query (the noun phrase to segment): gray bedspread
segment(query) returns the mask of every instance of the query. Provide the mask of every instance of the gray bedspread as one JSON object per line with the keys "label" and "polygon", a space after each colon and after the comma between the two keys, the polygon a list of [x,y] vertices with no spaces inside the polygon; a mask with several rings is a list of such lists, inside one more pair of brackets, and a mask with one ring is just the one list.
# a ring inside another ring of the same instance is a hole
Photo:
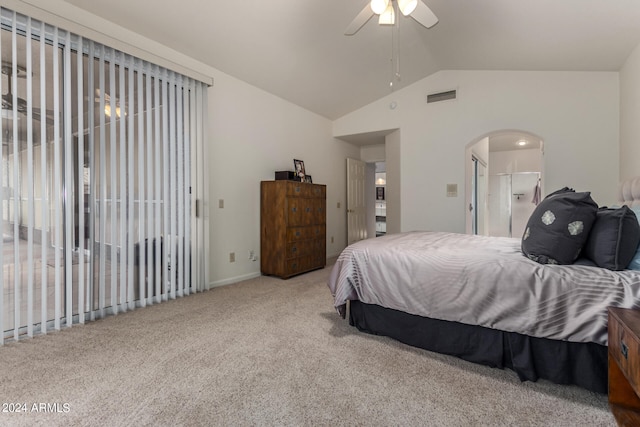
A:
{"label": "gray bedspread", "polygon": [[328,285],[335,299],[335,307],[339,309],[349,300],[355,300],[426,317],[475,325],[537,337],[578,342],[591,342],[607,345],[607,306],[640,308],[640,271],[626,270],[617,272],[595,267],[580,265],[542,265],[525,258],[520,249],[520,239],[478,236],[439,232],[410,232],[390,235],[358,242],[346,248],[339,257],[331,273]]}

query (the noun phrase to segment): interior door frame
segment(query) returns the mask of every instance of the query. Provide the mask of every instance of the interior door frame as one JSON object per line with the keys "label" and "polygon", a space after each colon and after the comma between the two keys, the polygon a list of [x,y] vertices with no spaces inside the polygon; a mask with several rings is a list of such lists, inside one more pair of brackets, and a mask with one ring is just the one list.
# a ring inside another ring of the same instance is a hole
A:
{"label": "interior door frame", "polygon": [[[483,235],[486,235],[486,221],[485,221],[487,210],[486,202],[487,192],[488,165],[481,159],[477,156],[472,154],[472,163],[473,167],[471,181],[471,203],[469,207],[471,218],[471,230],[472,234],[478,234],[478,214],[482,209],[483,217],[483,222],[485,222],[482,227]],[[479,204],[478,195],[478,191],[480,179],[479,170],[479,166],[484,167],[485,173],[483,176],[485,192],[484,199],[481,204]]]}
{"label": "interior door frame", "polygon": [[367,227],[366,196],[365,192],[366,186],[366,162],[357,159],[347,158],[346,166],[347,172],[347,246],[356,242],[367,238]]}

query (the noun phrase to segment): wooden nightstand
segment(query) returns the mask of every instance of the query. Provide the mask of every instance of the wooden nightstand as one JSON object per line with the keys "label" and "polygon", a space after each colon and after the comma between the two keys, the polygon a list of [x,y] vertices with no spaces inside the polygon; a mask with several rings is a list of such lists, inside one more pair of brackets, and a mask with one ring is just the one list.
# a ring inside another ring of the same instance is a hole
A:
{"label": "wooden nightstand", "polygon": [[609,399],[611,410],[620,426],[636,426],[640,425],[640,367],[640,310],[635,310],[610,307],[608,319],[608,365]]}

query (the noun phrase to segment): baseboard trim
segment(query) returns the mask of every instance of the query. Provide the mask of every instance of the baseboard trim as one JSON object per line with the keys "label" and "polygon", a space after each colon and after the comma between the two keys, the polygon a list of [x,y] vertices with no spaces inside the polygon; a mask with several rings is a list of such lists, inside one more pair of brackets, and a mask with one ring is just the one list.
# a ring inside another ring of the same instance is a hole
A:
{"label": "baseboard trim", "polygon": [[250,273],[243,275],[225,279],[220,280],[209,283],[209,289],[223,286],[255,278],[262,276],[260,272],[253,272],[255,273]]}

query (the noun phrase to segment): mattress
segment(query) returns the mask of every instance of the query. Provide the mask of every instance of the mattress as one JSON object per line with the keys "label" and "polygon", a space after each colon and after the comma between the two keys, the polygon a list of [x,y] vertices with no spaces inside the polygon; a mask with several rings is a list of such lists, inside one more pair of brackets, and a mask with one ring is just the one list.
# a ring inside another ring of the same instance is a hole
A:
{"label": "mattress", "polygon": [[521,252],[520,239],[479,236],[441,232],[408,232],[360,241],[348,247],[342,252],[332,270],[328,284],[334,298],[334,306],[343,314],[347,300],[355,300],[430,318],[480,326],[542,338],[607,345],[607,307],[640,308],[640,271],[631,270],[613,271],[587,265],[542,265],[528,259]]}

